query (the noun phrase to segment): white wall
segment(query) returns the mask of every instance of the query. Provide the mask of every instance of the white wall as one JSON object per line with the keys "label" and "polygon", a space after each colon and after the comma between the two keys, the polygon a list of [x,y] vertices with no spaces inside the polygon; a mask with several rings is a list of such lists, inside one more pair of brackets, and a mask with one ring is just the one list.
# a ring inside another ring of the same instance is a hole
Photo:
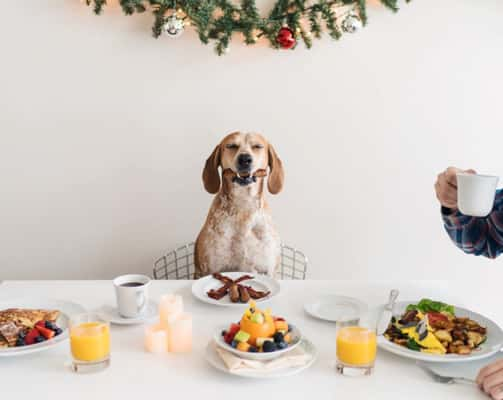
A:
{"label": "white wall", "polygon": [[[498,0],[415,0],[395,15],[375,7],[366,30],[335,43],[328,39],[315,43],[314,49],[276,52],[263,45],[251,49],[235,42],[229,55],[219,58],[198,42],[192,30],[177,40],[150,38],[150,15],[125,18],[117,7],[98,17],[77,1],[22,1],[3,3],[0,30],[0,279],[109,278],[126,271],[150,272],[152,261],[166,250],[194,239],[203,221],[212,197],[204,192],[200,178],[203,162],[222,135],[235,129],[261,131],[274,143],[287,168],[286,190],[272,200],[272,209],[285,242],[303,249],[311,259],[310,278],[374,278],[391,275],[410,279],[464,277],[492,272],[494,279],[503,279],[503,263],[461,254],[449,241],[442,227],[432,184],[438,172],[451,164],[503,175],[501,156],[503,141],[501,101],[503,56],[503,3]],[[265,11],[272,0],[263,0],[261,4]]]}

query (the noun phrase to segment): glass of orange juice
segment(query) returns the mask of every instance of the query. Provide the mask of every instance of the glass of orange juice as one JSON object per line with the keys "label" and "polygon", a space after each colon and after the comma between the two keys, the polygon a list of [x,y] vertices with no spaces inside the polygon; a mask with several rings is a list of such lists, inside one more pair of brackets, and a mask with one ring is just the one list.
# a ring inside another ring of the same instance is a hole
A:
{"label": "glass of orange juice", "polygon": [[76,372],[92,372],[102,370],[109,366],[110,362],[110,323],[102,320],[96,314],[86,313],[71,318],[70,323],[70,344],[72,356],[72,369]]}
{"label": "glass of orange juice", "polygon": [[336,353],[337,357],[336,364],[336,371],[344,375],[369,375],[373,372],[377,349],[376,331],[358,326],[348,326],[340,329],[336,336]]}

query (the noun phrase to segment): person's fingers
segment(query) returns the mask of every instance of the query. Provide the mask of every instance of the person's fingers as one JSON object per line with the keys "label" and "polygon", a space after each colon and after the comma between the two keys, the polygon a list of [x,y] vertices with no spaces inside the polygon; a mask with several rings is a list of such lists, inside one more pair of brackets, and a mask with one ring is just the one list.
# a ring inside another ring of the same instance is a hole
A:
{"label": "person's fingers", "polygon": [[451,186],[447,184],[445,180],[441,177],[435,184],[435,189],[437,197],[440,203],[444,206],[450,208],[455,208],[457,204],[457,190]]}
{"label": "person's fingers", "polygon": [[503,371],[500,370],[488,376],[483,380],[482,385],[483,390],[488,394],[492,391],[490,390],[497,389],[503,387]]}
{"label": "person's fingers", "polygon": [[480,385],[482,384],[485,378],[501,370],[503,370],[503,358],[501,359],[496,361],[488,365],[480,370],[476,380],[477,384]]}
{"label": "person's fingers", "polygon": [[474,174],[476,174],[476,171],[472,169],[469,169],[465,171],[465,173]]}
{"label": "person's fingers", "polygon": [[490,397],[494,400],[503,400],[503,385],[499,385],[501,386],[497,386],[491,389],[489,393]]}
{"label": "person's fingers", "polygon": [[445,178],[448,183],[456,188],[457,188],[457,180],[456,175],[458,172],[462,172],[462,170],[458,168],[453,167],[449,167],[444,173]]}

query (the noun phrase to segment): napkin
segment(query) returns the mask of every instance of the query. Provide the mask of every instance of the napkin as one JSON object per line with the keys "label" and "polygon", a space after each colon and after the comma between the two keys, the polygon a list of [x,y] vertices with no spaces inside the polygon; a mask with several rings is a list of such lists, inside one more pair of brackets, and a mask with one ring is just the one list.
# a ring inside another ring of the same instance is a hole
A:
{"label": "napkin", "polygon": [[262,370],[270,371],[300,366],[304,365],[309,361],[311,357],[300,345],[286,354],[275,359],[267,361],[250,360],[241,358],[220,347],[215,344],[217,353],[224,363],[229,371]]}

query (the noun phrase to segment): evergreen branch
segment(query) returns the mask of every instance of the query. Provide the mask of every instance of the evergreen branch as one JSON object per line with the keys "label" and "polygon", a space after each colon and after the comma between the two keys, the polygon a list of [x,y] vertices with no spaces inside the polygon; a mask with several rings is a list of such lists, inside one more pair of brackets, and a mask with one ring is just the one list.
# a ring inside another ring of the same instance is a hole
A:
{"label": "evergreen branch", "polygon": [[[352,13],[356,13],[364,26],[367,21],[366,6],[367,0],[277,0],[266,19],[261,17],[256,5],[256,0],[241,0],[238,6],[234,0],[118,0],[125,15],[131,15],[145,12],[147,8],[151,8],[154,18],[152,33],[157,39],[162,33],[167,16],[174,13],[178,18],[182,18],[186,24],[194,27],[201,42],[207,44],[212,40],[215,44],[215,50],[220,56],[228,50],[233,33],[241,33],[247,46],[253,44],[261,37],[265,38],[273,48],[280,48],[278,41],[278,32],[284,26],[288,26],[293,32],[296,40],[302,40],[307,48],[311,48],[313,37],[319,39],[325,29],[333,39],[338,39],[343,35],[339,26],[340,21],[350,13],[339,14],[334,11],[341,7],[349,7]],[[101,14],[106,5],[106,0],[85,0],[85,3],[93,8],[94,13]],[[398,11],[398,0],[379,0],[384,6],[394,12]],[[408,3],[412,0],[404,0]]]}

